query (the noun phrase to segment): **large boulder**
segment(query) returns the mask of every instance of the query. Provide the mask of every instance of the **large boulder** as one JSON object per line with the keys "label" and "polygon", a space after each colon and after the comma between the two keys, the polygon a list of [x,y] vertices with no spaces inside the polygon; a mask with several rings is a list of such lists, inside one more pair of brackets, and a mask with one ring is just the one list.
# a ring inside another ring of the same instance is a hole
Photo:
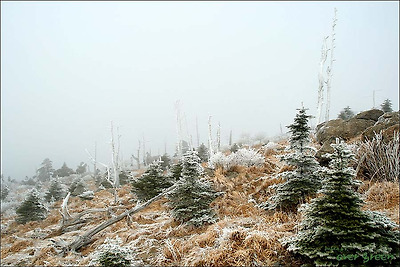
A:
{"label": "large boulder", "polygon": [[322,146],[317,152],[316,156],[322,164],[323,162],[328,160],[322,156],[326,153],[332,153],[333,149],[330,144],[334,143],[336,138],[341,138],[347,141],[351,139],[359,136],[369,128],[375,125],[379,120],[379,119],[384,113],[383,111],[375,109],[365,111],[358,114],[354,117],[348,120],[337,119],[328,121],[318,125],[316,128],[316,139]]}
{"label": "large boulder", "polygon": [[316,139],[319,143],[323,145],[327,140],[331,140],[332,142],[337,138],[341,138],[345,140],[348,140],[358,136],[368,128],[374,125],[376,121],[367,119],[363,119],[354,117],[346,121],[341,119],[332,120],[325,123],[318,128],[316,134]]}
{"label": "large boulder", "polygon": [[361,119],[368,120],[372,120],[376,122],[384,113],[382,110],[377,109],[373,109],[371,110],[365,111],[358,114],[353,118],[356,119]]}
{"label": "large boulder", "polygon": [[395,132],[399,132],[400,115],[398,110],[397,112],[393,112],[385,113],[379,117],[376,123],[372,126],[368,128],[362,133],[361,137],[362,141],[369,140],[373,139],[375,136],[375,134],[382,133],[383,139],[384,140],[389,140],[393,138]]}

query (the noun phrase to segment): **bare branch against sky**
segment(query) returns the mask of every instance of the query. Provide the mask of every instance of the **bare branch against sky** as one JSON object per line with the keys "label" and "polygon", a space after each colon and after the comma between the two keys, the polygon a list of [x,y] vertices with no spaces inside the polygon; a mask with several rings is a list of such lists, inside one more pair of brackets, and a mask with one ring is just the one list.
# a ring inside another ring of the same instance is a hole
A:
{"label": "bare branch against sky", "polygon": [[201,143],[207,144],[209,115],[213,118],[213,138],[216,138],[217,121],[221,123],[221,143],[227,145],[231,129],[234,142],[244,133],[256,134],[262,132],[269,136],[280,135],[280,125],[289,125],[301,103],[316,116],[321,41],[330,32],[334,7],[338,9],[338,22],[335,29],[336,39],[334,75],[331,92],[330,117],[334,119],[343,107],[349,106],[356,112],[372,108],[374,89],[377,106],[389,97],[393,104],[393,109],[398,110],[399,68],[399,2],[211,2],[148,2],[142,1],[122,2],[45,2],[13,2],[1,1],[1,57],[2,173],[16,179],[34,175],[36,169],[45,158],[50,158],[57,169],[65,162],[74,169],[81,161],[89,162],[84,148],[92,148],[96,141],[98,161],[110,164],[109,126],[110,120],[120,127],[122,155],[133,155],[138,149],[138,140],[146,137],[146,151],[164,151],[165,141],[169,155],[174,153],[176,141],[176,116],[173,104],[179,99],[190,136],[196,136],[196,118]]}

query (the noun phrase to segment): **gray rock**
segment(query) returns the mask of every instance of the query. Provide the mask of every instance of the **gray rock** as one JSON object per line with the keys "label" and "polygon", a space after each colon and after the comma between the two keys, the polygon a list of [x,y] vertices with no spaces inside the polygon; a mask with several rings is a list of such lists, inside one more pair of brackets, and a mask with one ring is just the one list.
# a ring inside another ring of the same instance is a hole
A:
{"label": "gray rock", "polygon": [[358,114],[353,118],[355,119],[372,120],[376,122],[384,113],[382,110],[377,109],[373,109],[371,110],[365,111]]}
{"label": "gray rock", "polygon": [[375,133],[379,133],[382,132],[383,138],[388,140],[389,139],[393,138],[394,132],[399,131],[399,127],[400,119],[399,111],[395,112],[384,113],[382,116],[381,115],[378,119],[376,123],[372,126],[363,131],[361,138],[364,141],[368,139],[369,140],[373,139],[375,137]]}

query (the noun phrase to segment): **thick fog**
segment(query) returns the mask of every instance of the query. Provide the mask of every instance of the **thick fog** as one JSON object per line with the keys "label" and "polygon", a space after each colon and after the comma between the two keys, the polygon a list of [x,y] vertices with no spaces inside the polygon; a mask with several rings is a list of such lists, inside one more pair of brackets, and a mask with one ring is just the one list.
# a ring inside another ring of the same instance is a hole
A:
{"label": "thick fog", "polygon": [[81,161],[90,163],[85,148],[93,154],[96,141],[98,160],[107,164],[111,162],[110,145],[110,125],[113,120],[116,135],[119,128],[122,157],[126,160],[138,150],[138,140],[145,139],[146,150],[154,155],[163,153],[174,154],[177,139],[175,103],[179,100],[181,113],[185,118],[189,134],[197,146],[196,119],[199,127],[200,142],[207,143],[209,115],[211,119],[214,139],[219,122],[221,126],[221,142],[226,145],[231,131],[235,142],[244,134],[255,135],[262,133],[271,138],[287,131],[286,125],[290,124],[302,104],[309,109],[309,114],[316,115],[319,65],[323,38],[331,34],[334,6],[337,10],[335,60],[333,70],[330,118],[335,118],[344,107],[350,106],[354,112],[370,109],[375,103],[376,108],[387,98],[392,101],[394,110],[398,110],[399,66],[399,2],[148,2],[79,2],[1,2],[1,88],[2,174],[18,180],[33,176],[44,158],[50,158],[56,170],[65,162],[74,170]]}

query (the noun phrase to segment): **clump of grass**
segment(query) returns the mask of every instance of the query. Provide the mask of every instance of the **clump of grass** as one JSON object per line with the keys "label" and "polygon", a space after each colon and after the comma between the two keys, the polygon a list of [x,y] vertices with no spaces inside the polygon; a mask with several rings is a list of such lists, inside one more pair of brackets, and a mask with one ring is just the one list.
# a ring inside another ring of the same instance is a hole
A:
{"label": "clump of grass", "polygon": [[395,132],[392,140],[384,141],[381,133],[375,135],[374,139],[360,143],[359,148],[356,155],[359,160],[359,165],[357,169],[361,170],[366,179],[385,181],[392,181],[397,182],[399,181],[400,163],[400,142],[399,132]]}

